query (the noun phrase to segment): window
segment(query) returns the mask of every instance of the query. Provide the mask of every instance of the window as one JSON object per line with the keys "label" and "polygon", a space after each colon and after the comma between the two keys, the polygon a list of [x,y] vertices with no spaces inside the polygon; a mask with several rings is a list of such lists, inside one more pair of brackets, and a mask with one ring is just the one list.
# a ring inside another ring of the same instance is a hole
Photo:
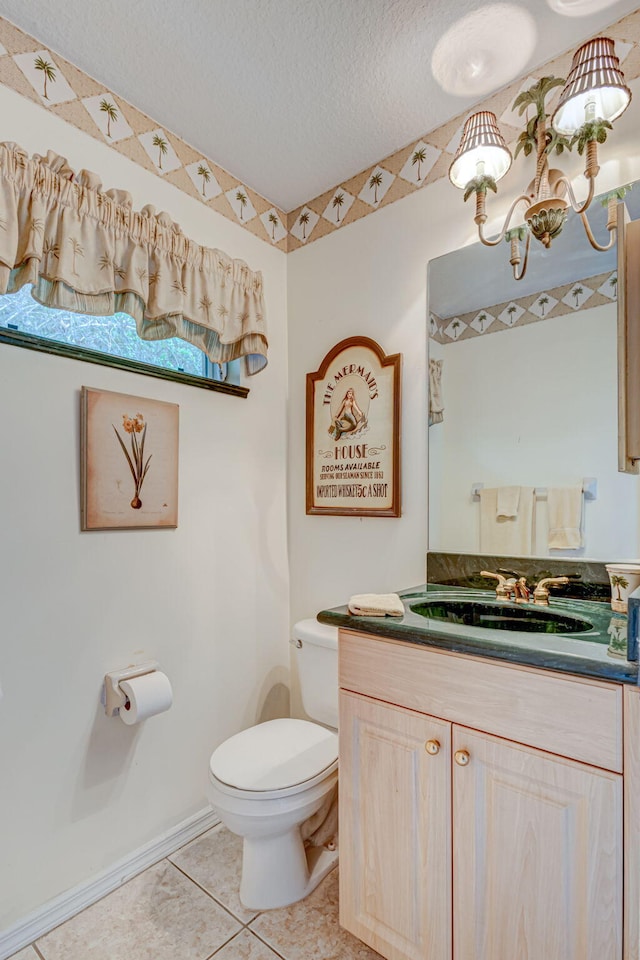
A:
{"label": "window", "polygon": [[[203,352],[185,341],[175,338],[157,341],[142,341],[137,334],[135,321],[128,314],[120,313],[108,317],[83,315],[43,306],[32,298],[29,285],[14,294],[0,295],[0,329],[31,335],[22,342],[17,338],[10,342],[45,350],[47,341],[79,348],[69,355],[82,359],[82,350],[102,353],[105,357],[104,362],[109,365],[114,357],[175,372],[175,380],[199,378],[205,381],[202,386],[211,385],[211,381],[238,386],[240,381],[240,359],[224,365],[211,363]],[[130,362],[126,368],[132,369]]]}

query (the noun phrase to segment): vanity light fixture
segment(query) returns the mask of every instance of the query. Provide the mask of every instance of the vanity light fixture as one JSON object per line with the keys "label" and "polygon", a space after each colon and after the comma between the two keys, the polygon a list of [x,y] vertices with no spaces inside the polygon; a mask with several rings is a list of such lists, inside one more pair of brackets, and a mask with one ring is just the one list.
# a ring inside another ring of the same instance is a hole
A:
{"label": "vanity light fixture", "polygon": [[[499,236],[489,240],[484,234],[487,189],[497,192],[497,183],[508,171],[512,162],[512,156],[498,127],[496,115],[486,110],[473,114],[465,123],[461,141],[449,172],[451,183],[464,190],[465,202],[474,192],[476,200],[475,220],[482,243],[493,247],[505,239],[511,244],[510,261],[516,281],[526,273],[531,234],[547,248],[562,229],[570,208],[580,216],[589,241],[596,250],[608,250],[616,241],[615,196],[609,203],[607,227],[611,235],[606,246],[599,244],[593,235],[586,213],[595,193],[595,181],[599,172],[597,149],[599,143],[604,143],[613,123],[626,109],[631,99],[631,92],[626,83],[611,39],[600,37],[587,42],[575,52],[568,80],[544,76],[527,90],[520,93],[513,104],[521,116],[531,107],[535,110],[518,139],[515,156],[522,150],[527,157],[533,152],[536,157],[536,175],[525,191],[512,203]],[[574,147],[585,156],[585,176],[589,184],[587,199],[581,203],[576,200],[570,181],[560,169],[549,168],[549,157]],[[550,93],[559,86],[563,88],[549,127],[545,101]],[[509,228],[514,212],[522,203],[526,225]],[[520,245],[523,240],[525,244],[523,261]]]}

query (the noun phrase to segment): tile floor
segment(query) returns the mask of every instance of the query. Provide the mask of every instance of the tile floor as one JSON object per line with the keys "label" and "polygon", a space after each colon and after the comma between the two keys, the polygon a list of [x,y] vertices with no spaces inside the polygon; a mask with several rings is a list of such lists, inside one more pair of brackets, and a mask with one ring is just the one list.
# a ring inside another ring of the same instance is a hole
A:
{"label": "tile floor", "polygon": [[243,908],[238,896],[241,862],[241,841],[220,825],[207,832],[13,956],[11,960],[151,960],[337,960],[380,960],[380,956],[338,926],[338,873],[335,869],[307,899],[289,907],[260,913]]}

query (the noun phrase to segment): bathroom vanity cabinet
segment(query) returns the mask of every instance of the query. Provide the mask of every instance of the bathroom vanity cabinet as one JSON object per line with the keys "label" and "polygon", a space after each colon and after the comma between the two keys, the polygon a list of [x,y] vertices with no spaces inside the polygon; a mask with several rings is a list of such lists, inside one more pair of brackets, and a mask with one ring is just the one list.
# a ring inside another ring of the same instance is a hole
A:
{"label": "bathroom vanity cabinet", "polygon": [[640,956],[640,696],[637,686],[580,677],[474,657],[340,629],[340,923],[388,960],[638,960]]}

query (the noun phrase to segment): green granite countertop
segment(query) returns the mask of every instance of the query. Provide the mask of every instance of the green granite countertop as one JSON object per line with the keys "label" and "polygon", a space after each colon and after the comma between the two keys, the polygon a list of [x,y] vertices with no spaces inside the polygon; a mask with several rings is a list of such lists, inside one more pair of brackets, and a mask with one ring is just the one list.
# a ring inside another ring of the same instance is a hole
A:
{"label": "green granite countertop", "polygon": [[[609,603],[552,598],[548,610],[586,620],[593,628],[577,633],[537,633],[469,626],[421,616],[412,609],[427,599],[461,599],[485,602],[495,600],[495,592],[431,584],[425,584],[398,592],[406,609],[403,617],[363,617],[350,614],[346,606],[321,611],[317,617],[320,622],[387,639],[399,640],[462,654],[499,660],[599,679],[638,685],[638,663],[610,653],[614,642],[619,646],[625,635],[626,616],[612,612]],[[526,603],[533,611],[542,609]]]}

